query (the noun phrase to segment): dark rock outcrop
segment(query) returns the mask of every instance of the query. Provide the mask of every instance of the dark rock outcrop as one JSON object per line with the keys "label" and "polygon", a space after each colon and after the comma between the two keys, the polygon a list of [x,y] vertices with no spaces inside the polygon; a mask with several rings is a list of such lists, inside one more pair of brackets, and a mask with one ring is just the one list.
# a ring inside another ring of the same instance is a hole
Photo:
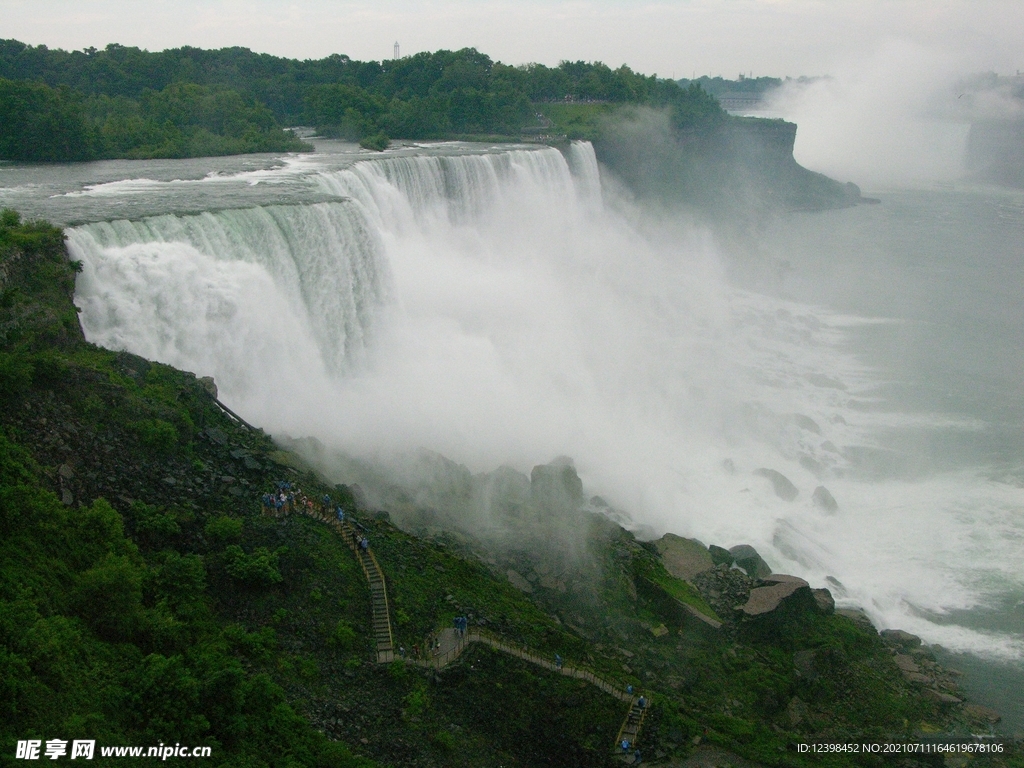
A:
{"label": "dark rock outcrop", "polygon": [[799,493],[798,489],[789,479],[776,470],[765,468],[756,469],[754,474],[765,478],[772,483],[775,494],[779,497],[787,501],[792,501],[796,499]]}
{"label": "dark rock outcrop", "polygon": [[699,542],[669,533],[654,543],[661,555],[663,564],[668,572],[677,578],[689,581],[699,573],[713,568],[716,564],[709,550]]}
{"label": "dark rock outcrop", "polygon": [[830,514],[834,513],[838,511],[838,504],[828,489],[819,484],[815,489],[812,495],[812,501],[816,507]]}
{"label": "dark rock outcrop", "polygon": [[768,576],[772,573],[771,569],[752,546],[746,545],[738,545],[729,549],[729,553],[731,554],[736,565],[744,569],[749,576],[756,579],[761,579]]}

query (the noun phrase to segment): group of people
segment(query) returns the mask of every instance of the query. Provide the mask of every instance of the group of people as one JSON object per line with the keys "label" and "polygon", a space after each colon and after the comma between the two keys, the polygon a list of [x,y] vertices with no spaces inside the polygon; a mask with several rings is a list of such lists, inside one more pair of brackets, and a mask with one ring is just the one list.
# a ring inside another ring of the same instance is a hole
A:
{"label": "group of people", "polygon": [[455,631],[459,637],[465,637],[468,627],[468,617],[464,616],[458,616],[453,619]]}

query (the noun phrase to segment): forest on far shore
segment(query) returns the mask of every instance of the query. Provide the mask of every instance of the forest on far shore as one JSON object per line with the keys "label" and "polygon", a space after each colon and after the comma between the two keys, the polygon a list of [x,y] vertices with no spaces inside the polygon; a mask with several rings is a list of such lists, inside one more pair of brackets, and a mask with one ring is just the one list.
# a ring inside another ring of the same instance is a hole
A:
{"label": "forest on far shore", "polygon": [[66,51],[7,40],[0,41],[0,160],[69,161],[108,158],[185,157],[310,148],[281,126],[313,125],[319,132],[380,148],[390,139],[438,139],[520,135],[524,128],[538,127],[537,105],[553,102],[631,104],[669,108],[678,129],[695,132],[721,123],[725,116],[715,99],[695,83],[685,88],[672,81],[635,73],[626,64],[614,70],[601,62],[565,61],[555,67],[536,64],[509,67],[473,49],[427,52],[395,60],[362,62],[337,54],[318,60],[296,60],[255,53],[242,47],[210,50],[187,47],[156,52],[112,44],[102,50]]}

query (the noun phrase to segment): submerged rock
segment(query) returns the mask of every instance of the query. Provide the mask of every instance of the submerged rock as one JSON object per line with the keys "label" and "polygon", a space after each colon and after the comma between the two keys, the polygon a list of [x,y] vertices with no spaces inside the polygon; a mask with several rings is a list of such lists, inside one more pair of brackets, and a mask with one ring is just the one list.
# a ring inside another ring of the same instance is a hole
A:
{"label": "submerged rock", "polygon": [[766,468],[755,469],[754,474],[766,478],[772,483],[775,494],[779,497],[787,501],[792,501],[796,499],[799,493],[798,489],[791,481],[778,471]]}
{"label": "submerged rock", "polygon": [[812,501],[816,507],[830,514],[838,511],[838,504],[833,496],[825,487],[820,485],[816,487],[812,495]]}

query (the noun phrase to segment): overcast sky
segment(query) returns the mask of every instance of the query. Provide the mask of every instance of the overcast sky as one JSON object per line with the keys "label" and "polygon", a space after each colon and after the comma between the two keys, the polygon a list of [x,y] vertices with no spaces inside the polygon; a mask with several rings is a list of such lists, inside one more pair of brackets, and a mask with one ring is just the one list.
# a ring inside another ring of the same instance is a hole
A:
{"label": "overcast sky", "polygon": [[391,58],[394,41],[400,42],[402,55],[442,48],[475,47],[497,60],[513,64],[539,62],[552,65],[563,59],[601,60],[614,67],[624,63],[645,74],[681,77],[709,74],[734,78],[741,72],[775,76],[828,74],[897,40],[947,55],[957,67],[1011,74],[1024,67],[1024,3],[1020,0],[681,0],[657,3],[640,0],[440,0],[436,2],[319,0],[0,0],[0,37],[68,49],[117,43],[155,50],[186,45],[209,48],[240,46],[288,57],[317,58],[339,52],[363,60]]}

